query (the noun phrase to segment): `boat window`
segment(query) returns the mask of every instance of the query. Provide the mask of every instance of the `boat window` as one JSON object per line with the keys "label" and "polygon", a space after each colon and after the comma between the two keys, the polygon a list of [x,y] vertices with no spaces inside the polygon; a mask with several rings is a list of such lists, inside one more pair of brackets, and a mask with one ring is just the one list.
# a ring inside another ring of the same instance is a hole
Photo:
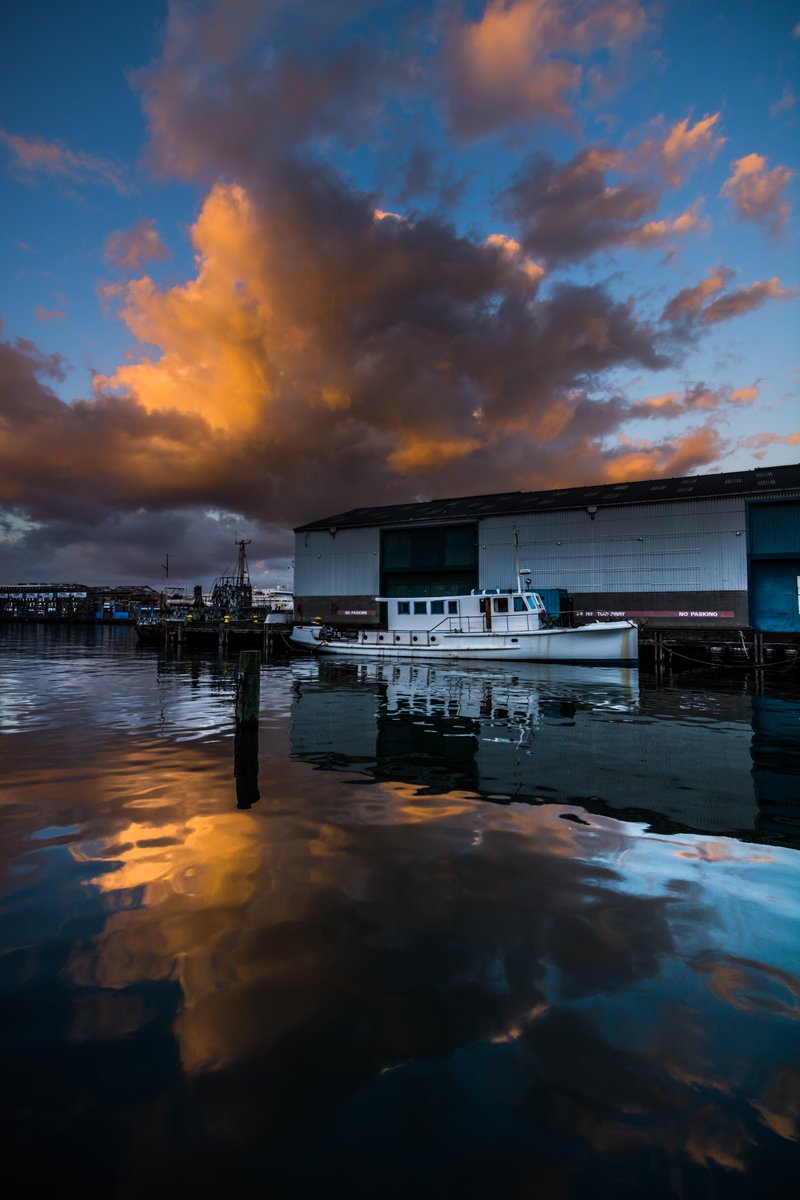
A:
{"label": "boat window", "polygon": [[454,600],[449,600],[447,603],[447,610],[449,614],[457,614],[458,610],[458,602]]}
{"label": "boat window", "polygon": [[399,601],[397,606],[397,610],[398,614],[402,615],[406,615],[410,614],[410,602],[406,601]]}
{"label": "boat window", "polygon": [[444,614],[444,600],[431,600],[430,609],[431,614]]}
{"label": "boat window", "polygon": [[427,601],[414,601],[414,614],[427,614]]}
{"label": "boat window", "polygon": [[536,602],[532,596],[527,596],[527,601],[528,605],[532,610],[536,611]]}
{"label": "boat window", "polygon": [[513,602],[514,612],[521,612],[525,611],[526,607],[524,597],[520,596],[515,596]]}
{"label": "boat window", "polygon": [[494,599],[494,611],[497,613],[508,613],[508,599],[504,597]]}

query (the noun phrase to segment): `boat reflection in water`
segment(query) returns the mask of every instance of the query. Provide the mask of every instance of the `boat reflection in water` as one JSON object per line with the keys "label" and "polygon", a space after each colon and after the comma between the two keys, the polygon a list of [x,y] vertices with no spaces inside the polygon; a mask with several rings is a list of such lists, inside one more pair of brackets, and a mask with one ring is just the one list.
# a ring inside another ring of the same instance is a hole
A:
{"label": "boat reflection in water", "polygon": [[293,706],[292,753],[321,767],[361,770],[374,778],[416,785],[421,795],[463,790],[493,801],[557,802],[578,805],[596,813],[647,819],[651,825],[718,833],[753,831],[760,817],[752,781],[752,729],[738,722],[714,737],[701,702],[653,690],[640,697],[638,669],[524,664],[481,669],[325,660],[293,664],[297,695]]}

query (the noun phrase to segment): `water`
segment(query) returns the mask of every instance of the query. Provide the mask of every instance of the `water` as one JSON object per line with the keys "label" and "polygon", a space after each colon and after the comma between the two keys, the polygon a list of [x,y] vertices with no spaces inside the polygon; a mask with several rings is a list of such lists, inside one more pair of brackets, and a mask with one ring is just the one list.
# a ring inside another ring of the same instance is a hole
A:
{"label": "water", "polygon": [[7,1177],[20,1169],[27,1189],[66,1184],[106,1198],[254,1194],[285,1198],[326,1195],[510,1198],[775,1197],[793,1194],[800,1129],[798,905],[800,694],[786,672],[768,671],[763,686],[745,672],[690,674],[660,685],[635,671],[518,665],[475,669],[297,659],[263,666],[259,731],[237,737],[234,725],[235,660],[142,650],[130,629],[31,628],[0,627],[0,840],[2,899],[2,1143]]}

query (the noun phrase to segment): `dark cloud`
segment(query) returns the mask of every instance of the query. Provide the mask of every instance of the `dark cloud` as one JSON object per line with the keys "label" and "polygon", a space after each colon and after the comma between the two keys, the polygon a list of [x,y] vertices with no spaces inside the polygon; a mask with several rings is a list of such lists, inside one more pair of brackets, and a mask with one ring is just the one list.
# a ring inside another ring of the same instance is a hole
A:
{"label": "dark cloud", "polygon": [[622,163],[618,153],[608,148],[595,147],[582,150],[567,164],[559,164],[548,155],[536,155],[529,165],[501,195],[501,208],[506,218],[518,224],[525,249],[534,257],[551,263],[580,260],[598,251],[628,244],[643,218],[654,211],[660,198],[660,189],[636,184],[609,185],[607,171],[618,169]]}

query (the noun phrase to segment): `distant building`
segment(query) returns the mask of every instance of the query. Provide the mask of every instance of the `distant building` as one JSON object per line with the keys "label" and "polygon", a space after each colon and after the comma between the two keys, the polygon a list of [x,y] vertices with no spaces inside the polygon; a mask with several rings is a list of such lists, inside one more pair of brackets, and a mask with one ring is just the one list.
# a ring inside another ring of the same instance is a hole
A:
{"label": "distant building", "polygon": [[147,585],[126,585],[110,588],[97,588],[78,583],[32,583],[0,584],[0,619],[23,621],[47,621],[85,623],[131,623],[146,610],[156,608],[160,602],[160,594]]}
{"label": "distant building", "polygon": [[754,470],[541,491],[504,493],[351,510],[304,524],[295,530],[295,597],[297,619],[343,624],[380,623],[378,596],[438,596],[513,585],[517,543],[520,565],[531,571],[533,589],[558,597],[576,623],[602,617],[633,617],[653,628],[749,628],[766,631],[800,632],[800,464]]}

